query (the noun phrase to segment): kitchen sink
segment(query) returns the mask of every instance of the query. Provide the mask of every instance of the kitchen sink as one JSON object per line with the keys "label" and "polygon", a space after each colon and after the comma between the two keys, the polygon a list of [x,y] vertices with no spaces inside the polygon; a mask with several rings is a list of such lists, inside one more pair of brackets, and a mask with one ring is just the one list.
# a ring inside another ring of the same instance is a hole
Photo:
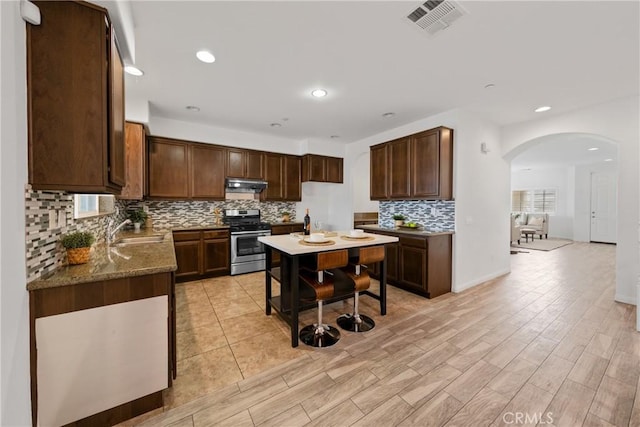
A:
{"label": "kitchen sink", "polygon": [[129,237],[121,238],[115,241],[114,245],[119,247],[133,245],[141,244],[160,243],[164,242],[164,235],[149,235],[151,236]]}

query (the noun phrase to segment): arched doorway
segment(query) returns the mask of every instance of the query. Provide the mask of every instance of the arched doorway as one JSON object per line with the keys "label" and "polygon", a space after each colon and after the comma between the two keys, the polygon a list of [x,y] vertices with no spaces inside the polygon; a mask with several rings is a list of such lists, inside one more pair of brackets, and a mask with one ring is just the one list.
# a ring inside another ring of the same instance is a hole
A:
{"label": "arched doorway", "polygon": [[546,206],[532,206],[526,208],[532,212],[549,213],[549,235],[558,238],[588,242],[617,243],[617,185],[619,172],[618,167],[618,143],[612,139],[596,134],[567,132],[544,135],[522,143],[505,155],[505,159],[510,160],[512,191],[525,194],[544,192],[551,195],[551,203],[547,202]]}

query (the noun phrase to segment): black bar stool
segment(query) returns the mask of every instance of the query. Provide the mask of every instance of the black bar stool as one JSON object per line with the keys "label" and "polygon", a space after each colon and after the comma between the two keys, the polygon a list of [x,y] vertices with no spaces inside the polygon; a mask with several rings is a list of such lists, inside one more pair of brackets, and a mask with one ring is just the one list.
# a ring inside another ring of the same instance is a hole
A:
{"label": "black bar stool", "polygon": [[301,341],[305,344],[316,347],[325,347],[333,345],[340,339],[340,332],[336,328],[323,324],[323,301],[334,296],[334,279],[331,273],[326,274],[325,270],[343,267],[348,264],[348,250],[338,250],[340,251],[323,252],[300,258],[300,270],[299,274],[300,296],[301,300],[318,302],[318,324],[308,325],[301,330],[299,336]]}
{"label": "black bar stool", "polygon": [[360,247],[358,256],[351,258],[348,266],[342,269],[350,279],[350,281],[353,285],[354,295],[354,310],[352,314],[344,314],[337,318],[337,322],[340,327],[346,330],[356,332],[365,332],[374,328],[375,324],[374,320],[367,316],[359,313],[359,293],[369,288],[371,279],[367,270],[367,265],[384,260],[385,253],[384,246]]}

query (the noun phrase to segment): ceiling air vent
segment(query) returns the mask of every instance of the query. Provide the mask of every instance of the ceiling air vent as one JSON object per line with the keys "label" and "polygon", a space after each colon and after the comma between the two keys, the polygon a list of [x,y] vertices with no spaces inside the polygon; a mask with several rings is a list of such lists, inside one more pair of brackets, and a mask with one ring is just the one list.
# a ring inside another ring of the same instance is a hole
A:
{"label": "ceiling air vent", "polygon": [[430,0],[421,4],[407,16],[407,19],[425,31],[430,35],[434,35],[438,32],[449,27],[455,21],[467,13],[460,5],[453,1],[447,0]]}

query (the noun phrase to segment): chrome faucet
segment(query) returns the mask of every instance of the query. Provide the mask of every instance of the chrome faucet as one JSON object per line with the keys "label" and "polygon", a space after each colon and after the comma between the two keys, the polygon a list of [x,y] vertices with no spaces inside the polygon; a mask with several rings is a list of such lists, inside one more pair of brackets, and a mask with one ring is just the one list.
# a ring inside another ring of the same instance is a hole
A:
{"label": "chrome faucet", "polygon": [[108,223],[106,239],[107,243],[107,245],[110,245],[113,241],[113,239],[116,233],[123,227],[128,224],[132,223],[130,219],[125,220],[112,230],[113,223],[113,219],[111,218]]}

